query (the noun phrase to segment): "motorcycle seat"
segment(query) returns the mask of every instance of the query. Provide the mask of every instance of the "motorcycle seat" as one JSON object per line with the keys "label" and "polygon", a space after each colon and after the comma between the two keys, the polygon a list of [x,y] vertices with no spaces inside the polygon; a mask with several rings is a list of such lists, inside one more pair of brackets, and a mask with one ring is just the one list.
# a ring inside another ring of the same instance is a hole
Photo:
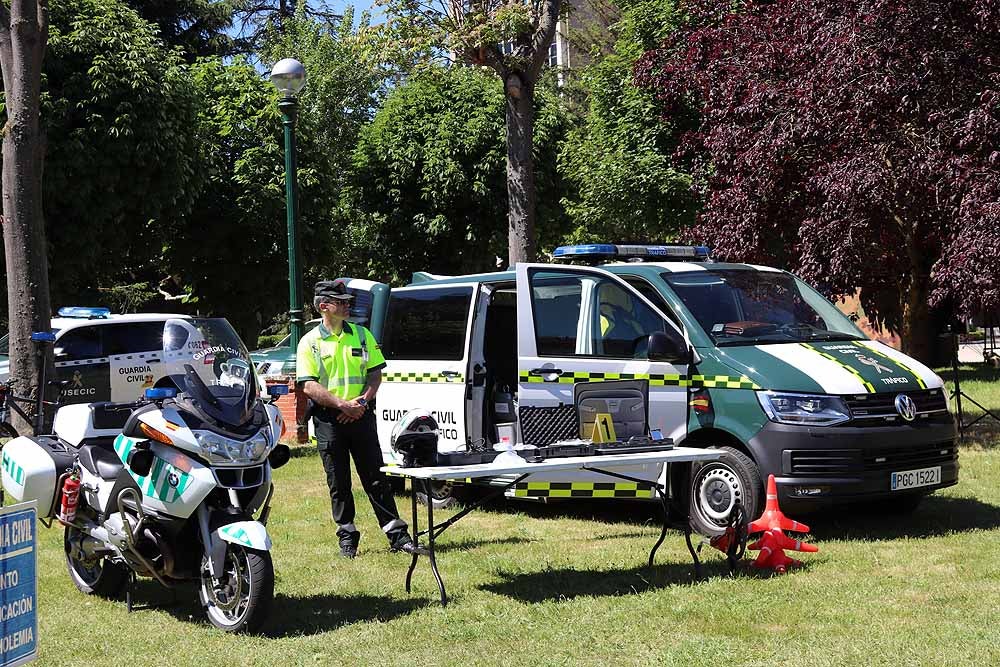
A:
{"label": "motorcycle seat", "polygon": [[98,445],[86,445],[79,450],[79,461],[87,470],[105,480],[115,480],[119,473],[125,466],[114,452]]}

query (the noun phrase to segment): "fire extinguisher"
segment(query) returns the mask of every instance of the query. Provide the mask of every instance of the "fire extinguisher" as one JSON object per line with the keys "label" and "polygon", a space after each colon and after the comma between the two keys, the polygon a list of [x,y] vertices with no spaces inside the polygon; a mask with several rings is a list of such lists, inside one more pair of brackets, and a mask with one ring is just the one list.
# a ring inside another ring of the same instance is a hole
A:
{"label": "fire extinguisher", "polygon": [[65,524],[74,523],[79,500],[79,495],[81,484],[78,476],[75,472],[65,479],[62,490],[62,496],[59,520]]}

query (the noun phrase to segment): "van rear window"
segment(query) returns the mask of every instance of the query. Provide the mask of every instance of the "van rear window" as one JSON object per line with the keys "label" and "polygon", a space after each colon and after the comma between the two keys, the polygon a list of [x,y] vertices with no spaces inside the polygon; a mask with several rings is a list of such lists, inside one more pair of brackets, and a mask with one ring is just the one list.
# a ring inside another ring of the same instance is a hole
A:
{"label": "van rear window", "polygon": [[391,293],[382,345],[382,352],[387,360],[460,360],[464,358],[467,328],[473,291],[470,286],[400,291]]}

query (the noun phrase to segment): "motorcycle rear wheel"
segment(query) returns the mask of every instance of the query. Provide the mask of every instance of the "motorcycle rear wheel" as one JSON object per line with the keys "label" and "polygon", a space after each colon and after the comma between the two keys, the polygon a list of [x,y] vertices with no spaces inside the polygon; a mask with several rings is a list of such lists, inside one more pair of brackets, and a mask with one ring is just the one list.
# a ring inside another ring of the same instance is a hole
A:
{"label": "motorcycle rear wheel", "polygon": [[228,545],[222,575],[219,580],[214,580],[209,573],[207,557],[203,557],[199,595],[209,620],[216,627],[231,633],[256,633],[267,618],[273,598],[274,576],[271,553],[249,549],[236,545]]}
{"label": "motorcycle rear wheel", "polygon": [[121,591],[127,579],[127,570],[122,566],[102,557],[89,561],[79,560],[72,557],[70,543],[71,531],[80,532],[75,528],[67,526],[64,532],[64,546],[67,568],[70,577],[75,586],[84,594],[110,598],[116,597]]}

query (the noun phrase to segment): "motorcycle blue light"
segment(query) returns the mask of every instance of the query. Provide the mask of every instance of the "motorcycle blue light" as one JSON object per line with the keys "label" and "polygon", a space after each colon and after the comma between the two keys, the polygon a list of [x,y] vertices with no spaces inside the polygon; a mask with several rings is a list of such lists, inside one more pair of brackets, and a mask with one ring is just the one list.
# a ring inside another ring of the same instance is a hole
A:
{"label": "motorcycle blue light", "polygon": [[32,333],[30,337],[33,342],[44,342],[51,343],[55,341],[56,337],[54,333],[50,332],[46,332],[36,332]]}
{"label": "motorcycle blue light", "polygon": [[111,313],[108,308],[100,307],[75,307],[64,307],[59,309],[57,314],[61,317],[70,318],[97,319],[105,318],[109,317]]}
{"label": "motorcycle blue light", "polygon": [[168,398],[174,398],[177,394],[177,389],[172,387],[162,387],[160,388],[149,388],[145,390],[144,397],[148,400],[160,400]]}

